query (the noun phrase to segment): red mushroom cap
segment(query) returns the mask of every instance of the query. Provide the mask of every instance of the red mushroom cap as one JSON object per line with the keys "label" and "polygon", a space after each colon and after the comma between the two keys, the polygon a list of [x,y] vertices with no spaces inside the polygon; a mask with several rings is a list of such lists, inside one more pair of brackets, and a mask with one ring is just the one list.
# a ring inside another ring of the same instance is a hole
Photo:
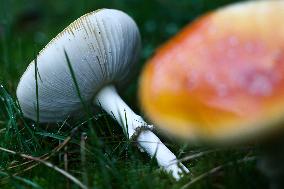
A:
{"label": "red mushroom cap", "polygon": [[284,1],[254,1],[231,5],[205,15],[186,27],[168,42],[157,50],[153,58],[149,60],[143,72],[140,84],[140,97],[142,106],[147,116],[156,124],[168,132],[191,139],[219,140],[246,137],[281,127],[284,122]]}

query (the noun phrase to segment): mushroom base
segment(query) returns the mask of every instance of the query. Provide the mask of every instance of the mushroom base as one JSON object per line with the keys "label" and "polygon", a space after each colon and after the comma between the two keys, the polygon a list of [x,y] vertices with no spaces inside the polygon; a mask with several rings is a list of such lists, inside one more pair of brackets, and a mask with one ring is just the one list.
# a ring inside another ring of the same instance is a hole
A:
{"label": "mushroom base", "polygon": [[[102,88],[95,98],[94,103],[102,107],[108,114],[113,116],[113,117],[125,131],[126,135],[130,138],[136,133],[136,130],[142,126],[148,126],[148,124],[138,115],[133,112],[129,107],[120,97],[114,87],[110,85]],[[151,158],[155,157],[159,165],[165,170],[173,175],[176,180],[180,179],[180,175],[183,173],[188,173],[189,171],[185,166],[177,161],[177,157],[166,147],[154,133],[149,130],[142,130],[137,137],[137,143],[141,150],[146,152]]]}

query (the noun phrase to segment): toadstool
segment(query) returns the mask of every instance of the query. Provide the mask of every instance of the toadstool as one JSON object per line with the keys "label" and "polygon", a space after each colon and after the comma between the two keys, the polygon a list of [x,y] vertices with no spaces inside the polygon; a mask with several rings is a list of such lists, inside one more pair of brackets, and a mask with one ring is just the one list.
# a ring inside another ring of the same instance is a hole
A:
{"label": "toadstool", "polygon": [[[142,118],[134,113],[123,101],[118,95],[114,86],[123,87],[129,79],[136,65],[137,60],[140,47],[140,35],[137,27],[134,21],[126,14],[120,11],[111,9],[100,9],[100,10],[87,14],[78,19],[71,24],[48,44],[31,63],[21,78],[17,88],[17,97],[24,116],[42,122],[53,122],[62,121],[68,117],[77,114],[83,107],[82,102],[98,104],[108,113],[113,116],[124,129],[128,131],[128,137],[132,137],[136,129],[147,124]],[[178,180],[183,170],[188,171],[182,164],[171,162],[176,160],[176,156],[162,143],[156,135],[149,130],[141,131],[137,138],[138,145],[151,156],[156,158],[159,165],[172,174]]]}
{"label": "toadstool", "polygon": [[246,139],[280,129],[283,125],[284,119],[284,46],[284,1],[250,1],[230,5],[207,14],[186,27],[179,33],[160,48],[148,62],[141,76],[139,94],[142,107],[146,115],[158,126],[165,131],[189,140],[200,140],[214,142],[226,141],[237,142],[242,139]]}

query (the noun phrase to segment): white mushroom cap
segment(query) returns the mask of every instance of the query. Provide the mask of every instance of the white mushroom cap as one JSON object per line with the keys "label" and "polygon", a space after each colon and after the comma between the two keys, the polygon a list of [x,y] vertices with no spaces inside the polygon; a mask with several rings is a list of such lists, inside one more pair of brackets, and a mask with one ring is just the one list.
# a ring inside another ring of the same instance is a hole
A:
{"label": "white mushroom cap", "polygon": [[[140,48],[140,35],[137,27],[134,21],[127,15],[121,11],[109,9],[102,9],[83,16],[72,23],[62,32],[53,39],[39,54],[37,58],[38,76],[38,87],[39,117],[39,122],[48,122],[61,121],[68,116],[73,114],[82,108],[82,104],[79,98],[74,81],[70,73],[66,56],[64,51],[66,51],[75,74],[75,77],[79,87],[81,95],[86,102],[90,102],[99,89],[110,83],[121,86],[129,79],[137,59]],[[36,120],[37,116],[37,102],[35,72],[35,60],[28,67],[20,80],[17,90],[17,96],[24,115],[31,119]]]}

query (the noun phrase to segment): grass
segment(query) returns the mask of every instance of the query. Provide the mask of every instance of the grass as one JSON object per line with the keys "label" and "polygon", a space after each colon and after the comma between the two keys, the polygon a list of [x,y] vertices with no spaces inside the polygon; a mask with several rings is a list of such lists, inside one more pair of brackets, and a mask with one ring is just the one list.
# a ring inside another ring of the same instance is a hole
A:
{"label": "grass", "polygon": [[[141,55],[140,68],[157,47],[173,35],[187,23],[193,20],[198,15],[234,1],[230,0],[221,0],[217,1],[207,0],[161,0],[154,1],[146,0],[98,1],[88,0],[80,1],[76,0],[54,1],[50,0],[42,1],[32,0],[28,1],[18,0],[0,0],[0,139],[0,188],[8,189],[15,188],[100,188],[129,188],[133,189],[142,188],[193,188],[197,189],[202,188],[267,188],[267,181],[257,169],[257,159],[259,155],[259,146],[255,144],[235,147],[228,149],[217,149],[200,145],[188,145],[166,138],[162,139],[183,161],[192,172],[178,182],[160,170],[155,161],[148,158],[146,154],[140,152],[135,145],[135,142],[127,140],[118,124],[98,108],[95,108],[93,116],[76,119],[68,118],[63,123],[45,124],[39,124],[23,117],[15,96],[16,87],[22,73],[41,48],[66,26],[78,17],[88,12],[104,7],[120,9],[128,13],[136,20],[141,32],[143,44],[143,50]],[[122,95],[129,105],[139,112],[136,96],[138,78],[134,78],[128,88]]]}

